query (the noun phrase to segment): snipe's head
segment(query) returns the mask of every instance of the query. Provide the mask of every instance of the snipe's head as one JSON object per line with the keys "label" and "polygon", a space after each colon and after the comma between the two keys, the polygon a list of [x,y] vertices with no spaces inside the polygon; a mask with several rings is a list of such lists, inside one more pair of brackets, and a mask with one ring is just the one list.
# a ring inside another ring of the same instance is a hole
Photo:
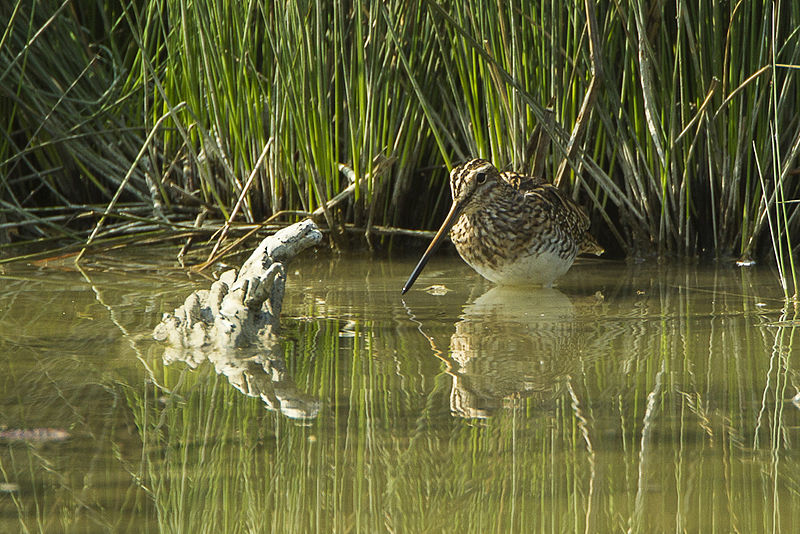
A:
{"label": "snipe's head", "polygon": [[450,186],[453,202],[450,210],[440,228],[415,268],[402,290],[403,295],[409,290],[423,269],[430,257],[462,213],[480,208],[489,198],[493,189],[500,179],[499,171],[488,161],[481,159],[472,159],[454,168],[450,174]]}
{"label": "snipe's head", "polygon": [[[450,174],[450,186],[453,203],[451,210],[457,209],[456,215],[450,223],[450,227],[465,209],[476,207],[484,202],[492,189],[500,179],[500,172],[489,162],[482,159],[472,159],[454,168]],[[449,220],[449,213],[445,223]]]}

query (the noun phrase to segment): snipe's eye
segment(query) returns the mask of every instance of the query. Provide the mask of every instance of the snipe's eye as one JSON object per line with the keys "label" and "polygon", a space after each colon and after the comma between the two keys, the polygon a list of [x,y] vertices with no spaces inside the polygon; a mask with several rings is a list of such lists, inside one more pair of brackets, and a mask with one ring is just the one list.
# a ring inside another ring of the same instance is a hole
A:
{"label": "snipe's eye", "polygon": [[486,173],[482,172],[478,172],[480,173],[477,173],[476,178],[477,184],[481,185],[482,184],[486,182],[487,177]]}

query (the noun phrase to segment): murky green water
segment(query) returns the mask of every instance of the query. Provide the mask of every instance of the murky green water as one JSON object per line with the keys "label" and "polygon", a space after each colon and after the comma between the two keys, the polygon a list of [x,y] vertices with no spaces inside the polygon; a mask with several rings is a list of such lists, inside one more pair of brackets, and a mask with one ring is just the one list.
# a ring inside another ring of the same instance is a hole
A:
{"label": "murky green water", "polygon": [[[601,262],[577,264],[555,290],[493,290],[457,258],[438,255],[410,294],[401,299],[399,290],[415,261],[323,260],[310,253],[291,265],[283,318],[284,343],[271,354],[246,354],[236,361],[180,361],[149,337],[160,316],[208,281],[144,270],[127,274],[5,267],[0,286],[0,532],[590,532],[793,532],[800,520],[800,411],[792,399],[798,393],[796,316],[786,311],[773,274],[767,269],[668,267]],[[441,290],[422,291],[434,283],[447,287]]]}

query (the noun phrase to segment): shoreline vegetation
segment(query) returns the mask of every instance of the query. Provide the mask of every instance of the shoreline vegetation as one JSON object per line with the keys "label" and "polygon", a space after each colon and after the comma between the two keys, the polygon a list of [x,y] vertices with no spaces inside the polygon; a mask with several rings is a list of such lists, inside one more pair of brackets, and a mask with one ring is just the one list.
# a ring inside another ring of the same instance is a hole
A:
{"label": "shoreline vegetation", "polygon": [[[246,231],[278,228],[314,214],[338,248],[352,243],[391,249],[396,238],[436,227],[450,202],[446,171],[463,159],[483,156],[502,169],[524,170],[535,160],[547,177],[574,196],[592,217],[592,232],[615,257],[708,257],[776,262],[786,297],[797,295],[794,252],[800,242],[798,204],[800,189],[800,3],[791,1],[705,2],[642,0],[561,3],[542,1],[311,2],[150,0],[79,2],[10,0],[0,10],[0,262],[38,255],[75,254],[125,244],[181,239],[208,240],[208,261],[233,250]],[[539,131],[549,142],[535,144]]]}

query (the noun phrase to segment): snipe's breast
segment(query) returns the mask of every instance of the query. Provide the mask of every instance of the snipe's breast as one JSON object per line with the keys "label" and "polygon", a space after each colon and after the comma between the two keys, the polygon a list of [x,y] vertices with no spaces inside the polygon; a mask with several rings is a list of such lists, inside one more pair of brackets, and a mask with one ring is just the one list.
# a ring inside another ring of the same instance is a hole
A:
{"label": "snipe's breast", "polygon": [[572,264],[578,252],[578,246],[574,238],[559,225],[525,218],[502,217],[499,213],[488,211],[462,214],[450,232],[450,236],[461,258],[483,277],[497,284],[512,285],[525,285],[529,284],[550,286],[555,279],[565,274]]}

